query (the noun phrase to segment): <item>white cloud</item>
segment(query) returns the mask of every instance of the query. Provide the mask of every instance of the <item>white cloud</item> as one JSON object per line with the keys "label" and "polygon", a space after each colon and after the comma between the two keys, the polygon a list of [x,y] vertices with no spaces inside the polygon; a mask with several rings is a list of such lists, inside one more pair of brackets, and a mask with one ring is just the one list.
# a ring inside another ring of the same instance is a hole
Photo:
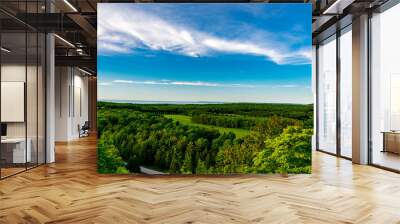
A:
{"label": "white cloud", "polygon": [[99,83],[99,85],[123,84],[132,84],[153,85],[163,85],[182,86],[193,86],[214,87],[244,87],[251,88],[256,86],[244,84],[231,84],[215,83],[211,82],[195,81],[175,81],[164,79],[161,80],[147,80],[143,81],[131,80],[114,80],[111,82],[103,83]]}
{"label": "white cloud", "polygon": [[283,63],[284,61],[285,55],[282,54],[273,49],[264,48],[252,43],[249,43],[233,41],[224,40],[216,38],[208,38],[204,40],[203,39],[203,44],[208,47],[218,51],[225,52],[236,53],[247,54],[260,55],[265,56],[269,58],[273,61],[279,64]]}
{"label": "white cloud", "polygon": [[98,47],[104,52],[121,53],[129,53],[132,51],[128,48],[119,46],[116,44],[104,42],[100,42]]}
{"label": "white cloud", "polygon": [[179,81],[181,82],[177,81],[179,82],[172,82],[169,84],[174,85],[178,85],[195,86],[206,86],[211,87],[222,86],[221,84],[217,83],[200,82],[185,82]]}
{"label": "white cloud", "polygon": [[217,36],[179,24],[179,25],[161,18],[155,15],[142,11],[135,7],[127,7],[123,8],[120,4],[99,4],[98,17],[98,34],[99,50],[100,54],[115,53],[132,53],[135,48],[141,48],[155,50],[161,50],[193,57],[198,57],[208,55],[215,53],[225,53],[246,54],[262,56],[278,64],[309,64],[311,56],[311,49],[307,49],[291,50],[290,46],[282,47],[282,43],[278,44],[274,43],[266,38],[262,41],[252,42],[247,37],[245,40],[239,39],[229,39]]}
{"label": "white cloud", "polygon": [[98,84],[98,85],[103,86],[109,86],[113,84],[110,82],[101,82],[99,83]]}
{"label": "white cloud", "polygon": [[139,84],[156,85],[166,85],[170,84],[169,82],[161,80],[159,81],[142,81],[126,80],[113,80],[112,83],[129,84]]}
{"label": "white cloud", "polygon": [[121,83],[130,84],[135,83],[131,80],[114,80],[113,83]]}
{"label": "white cloud", "polygon": [[295,88],[300,86],[298,85],[291,84],[288,84],[284,85],[276,85],[273,87],[278,88]]}
{"label": "white cloud", "polygon": [[219,83],[215,82],[193,81],[176,81],[164,79],[161,80],[146,80],[142,81],[134,80],[114,80],[110,82],[107,82],[99,83],[99,85],[104,86],[108,86],[114,84],[125,84],[148,85],[159,85],[180,86],[184,86],[207,87],[214,87],[247,88],[297,88],[302,86],[295,84],[286,84],[282,85],[278,84],[274,85],[263,84],[255,85],[250,84],[232,83]]}

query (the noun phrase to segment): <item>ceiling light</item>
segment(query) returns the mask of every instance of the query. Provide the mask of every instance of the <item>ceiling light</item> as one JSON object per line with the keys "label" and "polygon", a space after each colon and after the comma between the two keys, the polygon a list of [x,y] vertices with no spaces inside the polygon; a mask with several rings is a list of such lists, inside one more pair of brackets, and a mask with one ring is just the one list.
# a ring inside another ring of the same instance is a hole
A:
{"label": "ceiling light", "polygon": [[64,0],[65,4],[67,4],[74,12],[78,12],[78,11],[68,0]]}
{"label": "ceiling light", "polygon": [[79,70],[84,73],[90,76],[93,74],[89,72],[78,67],[78,71]]}
{"label": "ceiling light", "polygon": [[3,51],[7,53],[10,53],[12,51],[6,48],[2,47],[0,48],[2,52]]}
{"label": "ceiling light", "polygon": [[79,48],[77,48],[76,51],[78,55],[83,55],[84,54],[83,49]]}
{"label": "ceiling light", "polygon": [[329,14],[342,14],[344,9],[346,8],[354,2],[356,0],[337,0],[327,8],[322,14],[326,15]]}
{"label": "ceiling light", "polygon": [[337,7],[337,3],[338,4],[340,0],[338,0],[336,1],[325,10],[324,11],[322,14],[326,14],[330,13],[330,11],[336,7]]}
{"label": "ceiling light", "polygon": [[73,48],[75,48],[75,45],[74,45],[70,42],[60,36],[56,34],[53,35],[65,43]]}

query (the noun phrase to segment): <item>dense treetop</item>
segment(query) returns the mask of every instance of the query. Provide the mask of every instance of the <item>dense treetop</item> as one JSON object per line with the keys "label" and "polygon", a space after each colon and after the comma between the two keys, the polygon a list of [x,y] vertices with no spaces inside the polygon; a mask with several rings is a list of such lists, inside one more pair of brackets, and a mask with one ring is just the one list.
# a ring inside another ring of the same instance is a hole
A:
{"label": "dense treetop", "polygon": [[[139,173],[141,165],[167,173],[195,174],[216,173],[311,173],[311,140],[312,130],[307,125],[307,121],[310,117],[309,105],[269,105],[255,104],[181,105],[149,105],[106,103],[99,102],[98,117],[99,142],[98,147],[98,168],[100,173]],[[163,116],[172,113],[191,115],[195,122],[207,123],[214,126],[233,126],[251,130],[249,135],[241,138],[236,137],[234,133],[223,133],[215,129],[204,128],[180,123]],[[277,111],[290,111],[290,117],[278,116]],[[260,108],[273,108],[269,111],[265,111]],[[299,115],[298,119],[292,117]]]}

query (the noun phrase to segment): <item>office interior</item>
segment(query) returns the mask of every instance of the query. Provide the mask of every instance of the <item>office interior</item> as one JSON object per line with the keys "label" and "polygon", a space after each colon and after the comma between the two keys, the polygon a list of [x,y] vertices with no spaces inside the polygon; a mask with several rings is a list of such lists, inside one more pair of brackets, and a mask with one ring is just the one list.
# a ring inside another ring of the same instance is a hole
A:
{"label": "office interior", "polygon": [[[95,128],[95,122],[96,76],[95,56],[90,55],[92,50],[80,34],[81,29],[76,25],[74,29],[59,26],[59,18],[54,18],[53,23],[40,15],[56,14],[65,11],[71,11],[68,5],[59,1],[9,1],[0,1],[0,40],[1,52],[0,61],[1,103],[0,107],[1,133],[0,156],[0,180],[47,163],[55,162],[54,143],[59,142],[73,141],[85,136]],[[83,57],[87,60],[78,60]]]}
{"label": "office interior", "polygon": [[[96,129],[97,71],[96,66],[96,4],[106,2],[133,2],[131,1],[109,1],[89,0],[85,1],[23,0],[1,0],[0,5],[0,19],[1,113],[0,178],[4,178],[43,164],[56,162],[54,144],[58,141],[62,142],[78,140],[81,136],[82,127],[87,127],[94,133]],[[396,0],[361,1],[353,0],[321,0],[309,1],[296,1],[313,4],[313,65],[313,90],[315,98],[315,132],[313,149],[350,160],[355,163],[375,166],[400,173],[400,104],[398,98],[400,91],[400,69],[397,54],[400,50],[397,24],[400,19],[400,3]]]}
{"label": "office interior", "polygon": [[[331,10],[341,10],[341,15],[334,18],[335,22],[314,33],[313,54],[314,61],[313,65],[316,102],[315,106],[316,118],[315,126],[316,132],[316,150],[351,160],[356,163],[370,165],[396,172],[400,172],[400,66],[397,55],[400,50],[399,40],[400,34],[396,24],[400,21],[400,4],[396,1],[380,1],[363,3],[355,1],[349,4],[332,1]],[[326,16],[331,16],[327,11]]]}

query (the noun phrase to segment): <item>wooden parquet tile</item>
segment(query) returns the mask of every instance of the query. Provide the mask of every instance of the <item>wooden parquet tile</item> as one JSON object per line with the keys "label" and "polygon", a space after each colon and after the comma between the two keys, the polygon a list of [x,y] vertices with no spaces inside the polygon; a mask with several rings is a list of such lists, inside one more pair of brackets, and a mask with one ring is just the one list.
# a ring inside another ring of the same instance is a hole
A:
{"label": "wooden parquet tile", "polygon": [[368,166],[353,165],[350,161],[336,158],[316,151],[313,155],[313,174],[284,177],[276,175],[200,177],[179,177],[173,176],[151,177],[120,175],[100,175],[96,173],[96,140],[92,137],[79,141],[57,144],[56,151],[57,162],[31,170],[13,177],[0,181],[0,223],[144,223],[309,223],[400,223],[400,175]]}

